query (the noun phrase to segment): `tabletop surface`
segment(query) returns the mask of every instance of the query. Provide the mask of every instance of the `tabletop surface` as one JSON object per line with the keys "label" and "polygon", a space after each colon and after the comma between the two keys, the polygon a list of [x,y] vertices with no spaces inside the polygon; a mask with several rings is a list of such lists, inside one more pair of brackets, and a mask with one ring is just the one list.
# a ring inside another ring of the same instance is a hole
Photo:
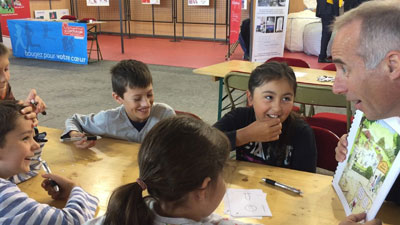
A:
{"label": "tabletop surface", "polygon": [[[224,175],[228,188],[262,189],[267,195],[267,201],[272,213],[272,217],[263,217],[262,219],[242,218],[237,220],[245,222],[263,224],[291,224],[295,225],[302,224],[338,224],[345,216],[344,210],[331,184],[333,177],[323,175],[292,170],[251,163],[236,161],[229,161],[228,165],[224,171]],[[95,147],[85,150],[75,148],[72,143],[60,143],[59,138],[62,130],[44,127],[39,127],[40,132],[46,131],[48,141],[43,149],[42,158],[47,161],[53,173],[65,176],[78,183],[87,191],[100,199],[98,215],[103,215],[106,209],[108,199],[112,191],[120,185],[135,181],[139,174],[137,156],[140,144],[106,138],[98,140]],[[57,207],[63,207],[65,201],[53,201],[40,186],[42,178],[38,176],[18,185],[20,189],[39,202],[50,204]],[[399,224],[397,219],[400,212],[400,207],[390,203],[385,202],[377,216],[387,224]],[[300,196],[266,184],[260,180],[265,177],[276,180],[282,183],[301,189],[304,194]],[[228,216],[223,214],[223,201],[215,212],[221,215]]]}
{"label": "tabletop surface", "polygon": [[[192,70],[196,74],[212,76],[218,78],[222,78],[228,73],[232,71],[237,71],[247,73],[249,73],[262,63],[258,62],[253,62],[238,60],[230,60],[232,61],[227,61],[220,63]],[[298,82],[310,84],[314,84],[328,86],[332,86],[334,82],[322,82],[316,81],[318,77],[323,75],[331,77],[336,77],[336,71],[331,71],[316,69],[296,67],[292,67],[296,74],[297,83]]]}

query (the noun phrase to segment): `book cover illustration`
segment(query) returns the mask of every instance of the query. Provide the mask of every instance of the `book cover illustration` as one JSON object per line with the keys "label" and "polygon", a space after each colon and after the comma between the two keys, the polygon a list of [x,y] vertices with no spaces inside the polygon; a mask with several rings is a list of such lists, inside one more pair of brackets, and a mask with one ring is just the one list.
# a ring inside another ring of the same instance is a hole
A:
{"label": "book cover illustration", "polygon": [[351,127],[348,139],[348,149],[347,160],[339,164],[334,177],[333,185],[346,212],[346,215],[363,212],[367,212],[367,221],[374,218],[396,178],[400,169],[400,157],[397,157],[400,149],[400,117],[395,117],[383,120],[371,121],[366,119],[361,111],[357,111],[355,118]]}

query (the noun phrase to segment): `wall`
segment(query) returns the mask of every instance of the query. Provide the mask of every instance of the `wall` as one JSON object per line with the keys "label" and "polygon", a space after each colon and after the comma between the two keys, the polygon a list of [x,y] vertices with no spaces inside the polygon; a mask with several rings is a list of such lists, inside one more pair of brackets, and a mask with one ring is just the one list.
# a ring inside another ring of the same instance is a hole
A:
{"label": "wall", "polygon": [[[184,31],[184,37],[190,38],[225,39],[226,35],[226,20],[225,16],[226,12],[226,0],[210,0],[210,6],[199,7],[187,6],[187,0],[177,0],[177,15],[176,34],[179,39]],[[161,4],[152,6],[141,4],[140,0],[131,0],[130,10],[132,15],[130,25],[130,31],[132,34],[170,36],[174,36],[174,26],[172,20],[172,0],[161,0]],[[75,0],[78,5],[78,18],[91,17],[101,20],[107,21],[107,23],[102,25],[100,30],[104,32],[120,32],[119,12],[119,0],[110,0],[110,7],[86,7],[86,0]],[[34,10],[43,9],[50,9],[48,0],[31,0],[30,3],[32,18],[34,14]],[[70,9],[70,0],[51,0],[52,9],[60,9],[65,8]],[[302,0],[290,0],[289,12],[296,12],[301,11],[305,8]],[[193,24],[182,24],[182,1],[184,1],[184,23],[189,22]],[[248,18],[249,10],[242,10],[242,19]],[[214,2],[216,5],[216,22],[217,24],[214,28]],[[153,10],[155,23],[151,23]],[[124,33],[129,31],[125,28],[128,24],[124,25]]]}

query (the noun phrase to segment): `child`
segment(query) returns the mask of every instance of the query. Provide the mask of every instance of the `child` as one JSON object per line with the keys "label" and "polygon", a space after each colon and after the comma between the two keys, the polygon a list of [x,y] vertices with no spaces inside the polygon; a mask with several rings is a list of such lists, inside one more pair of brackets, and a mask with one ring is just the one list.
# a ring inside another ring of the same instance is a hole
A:
{"label": "child", "polygon": [[[223,197],[226,189],[222,174],[230,149],[229,142],[223,133],[201,121],[191,117],[172,117],[159,122],[146,136],[139,151],[138,160],[140,174],[138,179],[134,182],[117,188],[113,193],[110,199],[107,210],[104,216],[95,219],[86,223],[88,225],[109,225],[113,224],[124,225],[132,224],[139,225],[162,225],[173,224],[178,225],[183,224],[187,225],[196,224],[210,225],[225,224],[237,224],[211,213],[216,209]],[[150,196],[142,197],[142,192],[147,189]]]}
{"label": "child", "polygon": [[301,119],[296,114],[291,111],[293,106],[297,84],[295,75],[292,69],[285,64],[274,62],[269,62],[261,65],[251,72],[249,81],[247,94],[248,102],[251,107],[244,107],[238,108],[228,113],[219,121],[214,126],[222,131],[226,133],[231,142],[232,150],[236,150],[236,159],[283,167],[310,172],[316,172],[316,158],[317,154],[316,149],[315,138],[312,129]]}
{"label": "child", "polygon": [[[94,215],[98,204],[98,200],[84,191],[70,180],[56,175],[50,174],[41,175],[45,178],[41,186],[55,199],[68,199],[66,206],[62,209],[57,209],[45,204],[41,204],[30,198],[24,193],[13,183],[6,179],[16,174],[30,171],[29,165],[34,155],[34,151],[39,149],[39,144],[34,140],[33,135],[32,120],[25,118],[20,112],[23,106],[14,101],[0,101],[0,224],[26,225],[27,224],[81,224],[86,220],[91,219]],[[50,178],[57,183],[60,188],[59,192],[55,192],[49,180]]]}
{"label": "child", "polygon": [[[121,106],[117,108],[99,112],[100,113],[85,115],[75,114],[65,122],[66,128],[61,137],[61,138],[70,137],[84,137],[86,132],[92,135],[102,135],[114,138],[137,142],[142,142],[145,136],[148,132],[156,123],[165,118],[176,115],[174,111],[169,105],[161,103],[154,103],[152,79],[149,69],[144,63],[134,60],[123,60],[116,65],[111,69],[112,79],[113,97]],[[79,148],[88,148],[95,145],[95,141],[80,140],[74,143]]]}
{"label": "child", "polygon": [[[9,67],[9,51],[7,47],[0,43],[0,100],[15,100],[14,96],[11,90],[11,87],[9,83],[10,76]],[[21,103],[29,107],[24,107],[20,112],[25,115],[27,119],[33,119],[33,126],[36,126],[38,122],[36,117],[38,113],[45,111],[46,106],[42,99],[36,94],[36,90],[32,89],[29,94],[25,101]],[[42,163],[36,161],[32,161],[30,167],[30,171],[27,173],[21,173],[9,178],[10,181],[16,184],[24,181],[33,177],[37,175]],[[40,157],[44,143],[40,142],[41,148],[35,151],[35,156]],[[31,100],[37,103],[37,105],[31,105]]]}
{"label": "child", "polygon": [[[9,65],[9,51],[7,47],[0,43],[0,100],[15,100],[14,96],[11,90],[11,87],[9,83],[10,76]],[[23,113],[26,114],[29,118],[34,119],[35,125],[37,124],[36,115],[37,114],[45,111],[46,106],[42,99],[38,96],[35,89],[32,89],[23,103],[25,105],[31,105],[31,100],[37,103],[34,107],[33,113],[31,107],[27,107],[23,109]]]}

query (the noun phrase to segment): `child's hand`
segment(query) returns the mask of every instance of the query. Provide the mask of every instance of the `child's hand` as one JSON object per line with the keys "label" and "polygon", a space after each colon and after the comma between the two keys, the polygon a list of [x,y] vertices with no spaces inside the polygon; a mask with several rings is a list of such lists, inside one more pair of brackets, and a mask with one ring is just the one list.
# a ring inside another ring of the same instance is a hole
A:
{"label": "child's hand", "polygon": [[[354,225],[361,224],[358,222],[360,222],[365,219],[366,215],[365,213],[362,213],[358,214],[354,214],[350,215],[343,221],[338,225]],[[374,219],[365,223],[360,223],[366,225],[382,225],[382,222],[378,219]]]}
{"label": "child's hand", "polygon": [[[96,142],[95,140],[82,140],[78,141],[75,141],[74,144],[77,148],[83,149],[87,149],[91,147],[95,146]],[[71,131],[69,134],[71,138],[74,137],[85,137],[85,134],[77,131]]]}
{"label": "child's hand", "polygon": [[335,157],[337,161],[342,162],[346,159],[347,151],[348,142],[347,141],[348,134],[344,134],[340,139],[336,148],[335,149],[336,154]]}
{"label": "child's hand", "polygon": [[253,131],[253,140],[251,141],[264,142],[268,142],[278,140],[281,133],[282,127],[282,123],[281,125],[280,119],[270,119],[268,120],[264,120],[256,121],[251,124],[250,125]]}
{"label": "child's hand", "polygon": [[44,112],[46,108],[46,104],[44,102],[37,94],[35,89],[32,89],[28,95],[28,96],[25,101],[24,104],[27,105],[31,104],[31,100],[34,100],[35,103],[37,103],[34,107],[34,112],[37,114]]}
{"label": "child's hand", "polygon": [[236,141],[236,145],[239,146],[246,144],[250,142],[268,142],[278,140],[281,133],[282,127],[282,123],[281,125],[280,119],[276,118],[276,119],[261,120],[257,120],[246,127],[237,131]]}
{"label": "child's hand", "polygon": [[[24,107],[21,111],[22,114],[24,115],[25,119],[32,120],[33,124],[32,123],[32,127],[36,127],[38,124],[37,115],[33,110],[32,106],[29,105],[29,106]],[[23,105],[24,105],[24,104],[21,100],[19,103]]]}
{"label": "child's hand", "polygon": [[[72,189],[76,186],[77,186],[74,182],[64,177],[53,174],[43,174],[42,177],[46,179],[42,182],[42,186],[54,200],[64,200],[68,198]],[[50,179],[56,182],[60,189],[59,192],[56,192],[51,184],[51,183]]]}

